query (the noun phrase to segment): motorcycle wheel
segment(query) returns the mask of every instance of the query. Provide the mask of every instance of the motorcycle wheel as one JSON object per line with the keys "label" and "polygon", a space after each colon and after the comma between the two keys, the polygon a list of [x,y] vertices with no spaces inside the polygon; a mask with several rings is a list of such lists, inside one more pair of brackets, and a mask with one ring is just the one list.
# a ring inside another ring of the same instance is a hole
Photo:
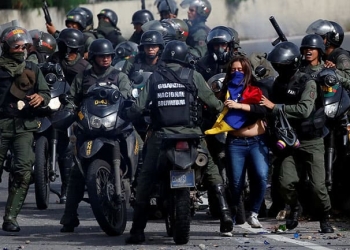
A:
{"label": "motorcycle wheel", "polygon": [[174,242],[179,245],[182,244],[187,244],[189,240],[190,226],[191,217],[190,198],[190,189],[188,188],[180,188],[182,189],[174,190],[174,201],[175,207],[174,205],[175,210],[174,213],[173,238]]}
{"label": "motorcycle wheel", "polygon": [[42,210],[47,209],[49,205],[50,189],[49,170],[50,166],[49,157],[49,144],[47,138],[44,136],[40,136],[37,140],[35,146],[35,158],[34,173],[35,195],[36,202],[37,208]]}
{"label": "motorcycle wheel", "polygon": [[[110,164],[103,160],[97,159],[90,164],[87,172],[86,181],[89,199],[94,215],[100,227],[107,235],[112,236],[121,235],[124,231],[126,226],[127,216],[126,202],[124,198],[121,203],[117,205],[116,201],[114,177],[112,173]],[[124,185],[122,185],[122,191],[126,191]]]}

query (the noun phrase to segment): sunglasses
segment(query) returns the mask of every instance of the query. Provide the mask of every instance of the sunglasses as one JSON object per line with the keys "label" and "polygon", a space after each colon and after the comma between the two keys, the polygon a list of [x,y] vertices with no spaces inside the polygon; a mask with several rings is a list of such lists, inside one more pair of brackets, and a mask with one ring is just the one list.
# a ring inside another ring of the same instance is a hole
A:
{"label": "sunglasses", "polygon": [[26,47],[26,44],[21,45],[17,44],[14,45],[10,48],[16,49],[16,50],[21,48],[22,50],[26,49],[27,45]]}

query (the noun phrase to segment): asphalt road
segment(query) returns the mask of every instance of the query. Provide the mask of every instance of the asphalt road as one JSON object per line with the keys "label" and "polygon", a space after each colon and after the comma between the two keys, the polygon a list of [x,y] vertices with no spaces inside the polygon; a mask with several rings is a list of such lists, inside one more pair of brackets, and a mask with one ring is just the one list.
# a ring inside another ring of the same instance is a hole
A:
{"label": "asphalt road", "polygon": [[[204,210],[196,214],[192,221],[190,240],[188,244],[179,246],[174,244],[172,238],[166,236],[164,221],[160,220],[149,221],[146,230],[146,242],[141,246],[125,245],[124,241],[131,227],[132,209],[129,210],[127,227],[124,235],[117,237],[107,236],[99,227],[93,215],[89,204],[82,202],[79,208],[79,212],[81,223],[74,233],[63,234],[59,232],[61,227],[59,221],[65,205],[57,204],[58,196],[51,195],[49,208],[45,210],[38,210],[35,203],[34,188],[32,185],[18,219],[21,229],[19,233],[12,234],[0,230],[0,249],[25,249],[42,250],[51,249],[55,250],[68,249],[157,249],[161,250],[176,249],[288,249],[314,249],[318,250],[335,249],[350,249],[350,222],[346,220],[338,220],[332,222],[335,228],[335,233],[327,235],[318,233],[319,227],[318,222],[301,221],[300,226],[293,231],[279,234],[271,233],[276,227],[284,223],[275,219],[260,219],[264,229],[253,229],[248,225],[235,226],[232,237],[221,237],[219,233],[219,221],[211,219]],[[0,215],[3,216],[7,193],[6,173],[0,187]],[[59,182],[52,185],[55,189],[59,190]],[[299,236],[295,239],[294,234],[298,231]]]}
{"label": "asphalt road", "polygon": [[[37,210],[35,201],[33,184],[30,189],[26,200],[18,219],[21,229],[19,233],[12,234],[0,230],[0,248],[5,250],[24,249],[43,250],[50,249],[54,250],[69,249],[154,249],[164,250],[173,249],[290,249],[313,249],[317,250],[336,249],[350,249],[350,219],[333,219],[332,224],[336,230],[333,234],[325,235],[319,233],[319,222],[301,221],[298,227],[293,231],[282,233],[274,233],[276,227],[285,223],[274,219],[260,218],[264,229],[253,229],[247,224],[234,227],[233,237],[222,237],[219,233],[219,221],[211,219],[207,214],[206,210],[198,212],[192,220],[190,242],[186,245],[178,246],[174,244],[172,238],[166,236],[164,221],[160,220],[149,221],[146,230],[146,242],[139,246],[125,245],[124,241],[131,227],[132,209],[129,210],[127,227],[124,235],[117,237],[109,237],[101,230],[93,215],[89,204],[82,202],[79,208],[79,212],[81,224],[73,233],[64,234],[60,232],[59,220],[63,213],[64,205],[57,203],[58,197],[51,192],[50,205],[47,210]],[[253,52],[268,52],[272,49],[271,40],[245,41],[241,43],[243,50],[249,55]],[[4,182],[0,184],[0,216],[3,216],[7,195],[7,173],[3,177]],[[343,48],[350,49],[350,44],[349,32],[345,36]],[[299,45],[302,37],[295,37],[288,39]],[[59,179],[51,187],[59,191]]]}

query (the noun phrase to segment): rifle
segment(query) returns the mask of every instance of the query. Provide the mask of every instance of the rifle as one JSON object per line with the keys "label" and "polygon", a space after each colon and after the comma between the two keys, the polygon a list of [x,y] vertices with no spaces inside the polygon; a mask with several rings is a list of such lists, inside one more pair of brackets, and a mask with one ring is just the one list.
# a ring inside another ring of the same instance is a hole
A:
{"label": "rifle", "polygon": [[145,0],[141,0],[141,9],[143,10],[147,9],[145,7]]}
{"label": "rifle", "polygon": [[52,20],[49,13],[48,8],[48,6],[46,0],[43,0],[43,5],[42,7],[44,14],[45,19],[47,24],[51,25],[52,21]]}
{"label": "rifle", "polygon": [[269,19],[276,32],[278,36],[278,38],[274,41],[272,43],[273,46],[277,45],[280,42],[288,41],[286,37],[279,26],[275,18],[273,17],[275,16],[271,16]]}

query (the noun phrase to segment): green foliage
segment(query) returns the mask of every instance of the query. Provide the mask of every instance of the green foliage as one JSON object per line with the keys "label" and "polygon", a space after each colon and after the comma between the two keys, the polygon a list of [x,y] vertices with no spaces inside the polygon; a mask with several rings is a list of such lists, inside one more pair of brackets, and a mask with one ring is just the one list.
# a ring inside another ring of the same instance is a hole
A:
{"label": "green foliage", "polygon": [[[0,8],[4,8],[19,9],[24,10],[34,8],[41,8],[44,1],[40,0],[7,0],[5,1],[1,0],[4,2],[0,4]],[[88,0],[47,0],[47,3],[49,7],[57,7],[66,10],[66,11],[75,7],[79,5],[80,4],[86,4]]]}

